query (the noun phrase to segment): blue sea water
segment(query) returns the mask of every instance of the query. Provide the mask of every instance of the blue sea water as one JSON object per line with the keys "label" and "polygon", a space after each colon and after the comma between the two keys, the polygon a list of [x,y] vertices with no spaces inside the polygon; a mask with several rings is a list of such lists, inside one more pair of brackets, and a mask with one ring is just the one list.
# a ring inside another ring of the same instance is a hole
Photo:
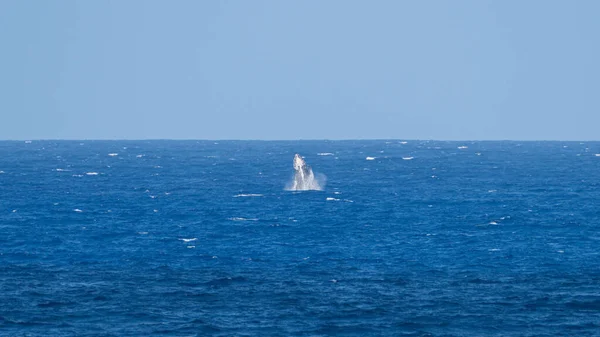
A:
{"label": "blue sea water", "polygon": [[[600,336],[600,155],[599,142],[456,142],[382,141],[302,141],[290,142],[232,141],[65,141],[0,142],[0,336]],[[293,174],[292,159],[295,153],[301,153],[316,173],[327,177],[324,191],[284,191]]]}

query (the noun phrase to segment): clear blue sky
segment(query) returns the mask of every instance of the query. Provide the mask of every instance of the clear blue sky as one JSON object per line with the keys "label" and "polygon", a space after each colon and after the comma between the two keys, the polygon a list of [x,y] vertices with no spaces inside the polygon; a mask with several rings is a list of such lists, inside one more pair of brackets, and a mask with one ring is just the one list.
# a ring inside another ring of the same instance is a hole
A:
{"label": "clear blue sky", "polygon": [[167,1],[131,0],[66,1],[1,0],[0,11],[0,139],[145,139],[149,138],[202,139],[358,139],[375,138],[424,139],[532,139],[581,140],[600,139],[600,0],[400,1],[278,1]]}

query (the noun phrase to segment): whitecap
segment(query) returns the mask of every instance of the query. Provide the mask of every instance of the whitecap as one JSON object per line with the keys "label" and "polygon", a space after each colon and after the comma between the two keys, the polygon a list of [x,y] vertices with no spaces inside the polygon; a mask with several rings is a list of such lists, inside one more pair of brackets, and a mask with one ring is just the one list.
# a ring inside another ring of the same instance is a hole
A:
{"label": "whitecap", "polygon": [[337,199],[332,197],[327,197],[326,200],[329,201],[338,201],[341,199]]}
{"label": "whitecap", "polygon": [[192,249],[196,247],[192,245],[193,246],[187,246],[188,249]]}
{"label": "whitecap", "polygon": [[108,156],[115,157],[113,156],[118,156],[118,153],[109,153]]}
{"label": "whitecap", "polygon": [[0,170],[0,174],[4,174],[5,172]]}
{"label": "whitecap", "polygon": [[564,254],[564,250],[557,250],[557,252],[562,254],[563,252]]}
{"label": "whitecap", "polygon": [[495,225],[499,224],[495,221],[492,221],[488,223],[491,225]]}
{"label": "whitecap", "polygon": [[77,212],[79,213],[84,211],[80,210],[82,209],[77,209],[77,208],[72,211]]}
{"label": "whitecap", "polygon": [[91,176],[95,176],[99,174],[98,172],[87,172],[86,175]]}
{"label": "whitecap", "polygon": [[479,152],[475,153],[477,156],[480,156],[481,154],[482,153]]}
{"label": "whitecap", "polygon": [[185,242],[190,242],[195,241],[198,239],[196,238],[192,238],[188,239],[186,238],[182,238],[178,240]]}
{"label": "whitecap", "polygon": [[374,160],[377,158],[375,157],[366,157],[366,160]]}
{"label": "whitecap", "polygon": [[30,144],[33,142],[29,140],[26,140],[25,142],[26,144]]}
{"label": "whitecap", "polygon": [[156,213],[159,211],[156,209],[154,209],[153,212]]}
{"label": "whitecap", "polygon": [[340,194],[342,193],[338,191],[336,191],[332,193],[336,194]]}
{"label": "whitecap", "polygon": [[407,141],[401,141],[398,143],[403,144],[407,144]]}
{"label": "whitecap", "polygon": [[343,199],[344,203],[345,202],[353,203],[355,201],[347,199]]}
{"label": "whitecap", "polygon": [[411,160],[415,157],[410,156],[412,157],[402,157],[403,160]]}
{"label": "whitecap", "polygon": [[12,210],[12,213],[16,213],[17,212],[16,208],[15,210]]}
{"label": "whitecap", "polygon": [[233,196],[235,197],[261,197],[264,195],[260,194],[239,194],[237,195]]}
{"label": "whitecap", "polygon": [[600,157],[600,153],[594,155],[597,157]]}
{"label": "whitecap", "polygon": [[335,154],[327,152],[322,152],[324,153],[317,153],[317,155],[322,156],[332,156]]}
{"label": "whitecap", "polygon": [[147,232],[138,232],[138,234],[142,235],[146,235],[149,233]]}
{"label": "whitecap", "polygon": [[142,154],[138,154],[140,155],[136,155],[136,158],[141,158],[145,156]]}
{"label": "whitecap", "polygon": [[231,217],[233,218],[228,218],[228,220],[235,221],[258,221],[258,219],[256,218],[251,218],[235,217]]}
{"label": "whitecap", "polygon": [[498,191],[494,189],[486,191],[489,193],[494,193]]}
{"label": "whitecap", "polygon": [[64,169],[60,168],[56,168],[58,169],[55,169],[55,171],[60,172],[68,172],[69,170]]}
{"label": "whitecap", "polygon": [[466,149],[469,147],[465,146],[459,146],[458,149]]}
{"label": "whitecap", "polygon": [[499,251],[502,249],[495,248],[491,248],[493,249],[488,249],[488,251],[493,252]]}
{"label": "whitecap", "polygon": [[83,177],[83,175],[79,174],[76,174],[71,176],[75,177]]}

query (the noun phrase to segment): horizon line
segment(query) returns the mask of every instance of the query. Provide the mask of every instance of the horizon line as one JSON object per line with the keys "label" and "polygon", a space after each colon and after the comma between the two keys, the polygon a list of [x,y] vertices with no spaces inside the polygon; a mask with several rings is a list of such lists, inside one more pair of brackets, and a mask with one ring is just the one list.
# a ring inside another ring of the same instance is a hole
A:
{"label": "horizon line", "polygon": [[283,141],[370,141],[426,141],[449,142],[598,142],[600,139],[596,140],[560,139],[471,139],[443,139],[393,138],[348,138],[330,139],[326,138],[274,139],[237,139],[229,138],[217,139],[187,138],[88,138],[90,139],[82,138],[24,138],[20,139],[0,139],[0,142],[22,142],[45,141],[132,141],[209,141],[216,142],[221,141],[225,142],[238,141],[282,142]]}

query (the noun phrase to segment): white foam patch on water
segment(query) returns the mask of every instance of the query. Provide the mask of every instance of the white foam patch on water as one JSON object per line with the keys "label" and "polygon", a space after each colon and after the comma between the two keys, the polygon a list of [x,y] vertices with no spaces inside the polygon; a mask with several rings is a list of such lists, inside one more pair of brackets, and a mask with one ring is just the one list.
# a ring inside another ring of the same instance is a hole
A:
{"label": "white foam patch on water", "polygon": [[86,175],[91,176],[96,176],[100,173],[96,172],[87,172]]}
{"label": "white foam patch on water", "polygon": [[366,157],[366,160],[374,160],[377,158],[375,157]]}
{"label": "white foam patch on water", "polygon": [[113,156],[118,156],[118,153],[109,153],[108,156],[115,157]]}
{"label": "white foam patch on water", "polygon": [[67,172],[70,170],[60,168],[56,168],[58,169],[55,169],[55,171],[60,172]]}
{"label": "white foam patch on water", "polygon": [[188,243],[187,242],[197,241],[196,240],[198,239],[196,238],[182,238],[178,240]]}
{"label": "white foam patch on water", "polygon": [[77,209],[77,208],[72,211],[77,212],[79,213],[84,211],[80,210],[82,209]]}
{"label": "white foam patch on water", "polygon": [[317,155],[322,156],[332,156],[335,154],[327,152],[322,152],[324,153],[317,153]]}
{"label": "white foam patch on water", "polygon": [[326,200],[329,201],[338,201],[341,199],[337,199],[332,197],[327,197]]}
{"label": "white foam patch on water", "polygon": [[192,249],[196,247],[192,245],[191,246],[187,246],[188,249]]}
{"label": "white foam patch on water", "polygon": [[411,156],[409,157],[402,157],[403,160],[411,160],[415,158]]}
{"label": "white foam patch on water", "polygon": [[83,177],[83,175],[79,174],[75,174],[71,176],[75,177]]}
{"label": "white foam patch on water", "polygon": [[33,142],[29,140],[28,140],[24,142],[26,143],[24,144],[30,144]]}
{"label": "white foam patch on water", "polygon": [[597,157],[600,157],[600,153],[594,155]]}
{"label": "white foam patch on water", "polygon": [[488,251],[493,252],[499,251],[502,249],[495,248],[491,248],[493,249],[488,249]]}
{"label": "white foam patch on water", "polygon": [[138,154],[140,155],[136,155],[136,158],[141,158],[145,156],[142,154]]}
{"label": "white foam patch on water", "polygon": [[489,193],[494,193],[498,191],[494,189],[486,191]]}
{"label": "white foam patch on water", "polygon": [[465,146],[459,146],[458,149],[466,149],[469,147]]}
{"label": "white foam patch on water", "polygon": [[233,218],[228,218],[228,220],[235,221],[258,221],[258,219],[256,218],[251,218],[235,217],[231,217]]}
{"label": "white foam patch on water", "polygon": [[0,170],[0,174],[4,174],[5,172]]}
{"label": "white foam patch on water", "polygon": [[405,145],[403,144],[407,144],[407,141],[400,141],[399,143]]}
{"label": "white foam patch on water", "polygon": [[234,196],[235,198],[240,197],[261,197],[264,195],[260,194],[239,194]]}

